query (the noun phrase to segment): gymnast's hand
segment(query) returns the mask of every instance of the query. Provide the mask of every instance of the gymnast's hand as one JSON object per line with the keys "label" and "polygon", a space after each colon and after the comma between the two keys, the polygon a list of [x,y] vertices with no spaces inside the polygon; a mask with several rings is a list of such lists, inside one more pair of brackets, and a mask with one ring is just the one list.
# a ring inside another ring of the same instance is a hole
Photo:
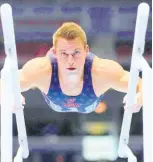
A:
{"label": "gymnast's hand", "polygon": [[[24,105],[27,104],[25,102],[25,98],[21,93],[21,98],[22,104],[21,108],[18,110],[23,109],[24,109]],[[17,113],[15,112],[19,109],[18,108],[17,109],[14,103],[13,104],[13,113]]]}
{"label": "gymnast's hand", "polygon": [[[139,92],[136,94],[135,101],[134,105],[133,105],[130,107],[133,113],[135,113],[139,112],[143,104],[143,99],[142,92]],[[128,109],[127,105],[126,104],[127,96],[125,96],[123,100],[124,105],[125,103],[124,109]]]}

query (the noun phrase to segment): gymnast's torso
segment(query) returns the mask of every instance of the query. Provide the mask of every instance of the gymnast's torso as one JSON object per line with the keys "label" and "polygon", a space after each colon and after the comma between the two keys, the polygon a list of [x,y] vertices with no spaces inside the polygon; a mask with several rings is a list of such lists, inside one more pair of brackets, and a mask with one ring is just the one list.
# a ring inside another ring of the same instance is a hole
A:
{"label": "gymnast's torso", "polygon": [[96,95],[93,86],[91,71],[93,62],[95,56],[93,53],[89,53],[86,58],[84,68],[84,70],[83,85],[81,93],[79,95],[71,96],[65,95],[62,90],[60,84],[58,76],[58,66],[56,58],[54,57],[50,54],[48,57],[50,58],[52,69],[52,75],[48,92],[47,94],[43,93],[42,93],[48,105],[54,110],[60,112],[74,112],[85,113],[89,113],[95,110],[97,106],[101,101],[103,98],[103,94],[99,96]]}

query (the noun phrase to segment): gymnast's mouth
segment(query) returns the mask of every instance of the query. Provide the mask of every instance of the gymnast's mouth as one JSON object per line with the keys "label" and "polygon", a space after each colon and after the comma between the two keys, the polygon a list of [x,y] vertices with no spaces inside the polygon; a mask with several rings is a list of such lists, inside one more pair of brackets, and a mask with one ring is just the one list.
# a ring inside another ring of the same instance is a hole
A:
{"label": "gymnast's mouth", "polygon": [[75,68],[67,68],[67,69],[72,71],[77,69]]}

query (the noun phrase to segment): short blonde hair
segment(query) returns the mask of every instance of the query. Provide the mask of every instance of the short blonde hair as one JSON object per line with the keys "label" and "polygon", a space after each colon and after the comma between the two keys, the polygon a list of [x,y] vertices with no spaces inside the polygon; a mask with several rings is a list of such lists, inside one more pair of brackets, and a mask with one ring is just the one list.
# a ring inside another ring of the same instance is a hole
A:
{"label": "short blonde hair", "polygon": [[57,41],[57,40],[59,37],[64,38],[68,40],[72,40],[76,38],[80,38],[80,39],[84,45],[85,47],[87,44],[87,40],[85,31],[82,28],[82,27],[77,24],[73,22],[64,22],[62,26],[58,28],[56,32],[54,33],[53,38],[53,45],[55,48]]}

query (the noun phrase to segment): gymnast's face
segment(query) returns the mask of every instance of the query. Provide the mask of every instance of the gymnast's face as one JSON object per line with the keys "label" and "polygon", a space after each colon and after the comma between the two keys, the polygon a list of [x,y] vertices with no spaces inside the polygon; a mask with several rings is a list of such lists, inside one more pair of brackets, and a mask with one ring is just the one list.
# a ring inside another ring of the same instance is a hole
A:
{"label": "gymnast's face", "polygon": [[58,38],[56,45],[57,46],[53,48],[53,52],[55,56],[57,59],[59,71],[60,73],[65,75],[68,79],[72,78],[74,80],[75,78],[76,82],[82,74],[84,69],[85,60],[87,55],[89,51],[89,50],[88,46],[84,46],[84,45],[79,37],[73,40],[67,40],[63,38]]}

